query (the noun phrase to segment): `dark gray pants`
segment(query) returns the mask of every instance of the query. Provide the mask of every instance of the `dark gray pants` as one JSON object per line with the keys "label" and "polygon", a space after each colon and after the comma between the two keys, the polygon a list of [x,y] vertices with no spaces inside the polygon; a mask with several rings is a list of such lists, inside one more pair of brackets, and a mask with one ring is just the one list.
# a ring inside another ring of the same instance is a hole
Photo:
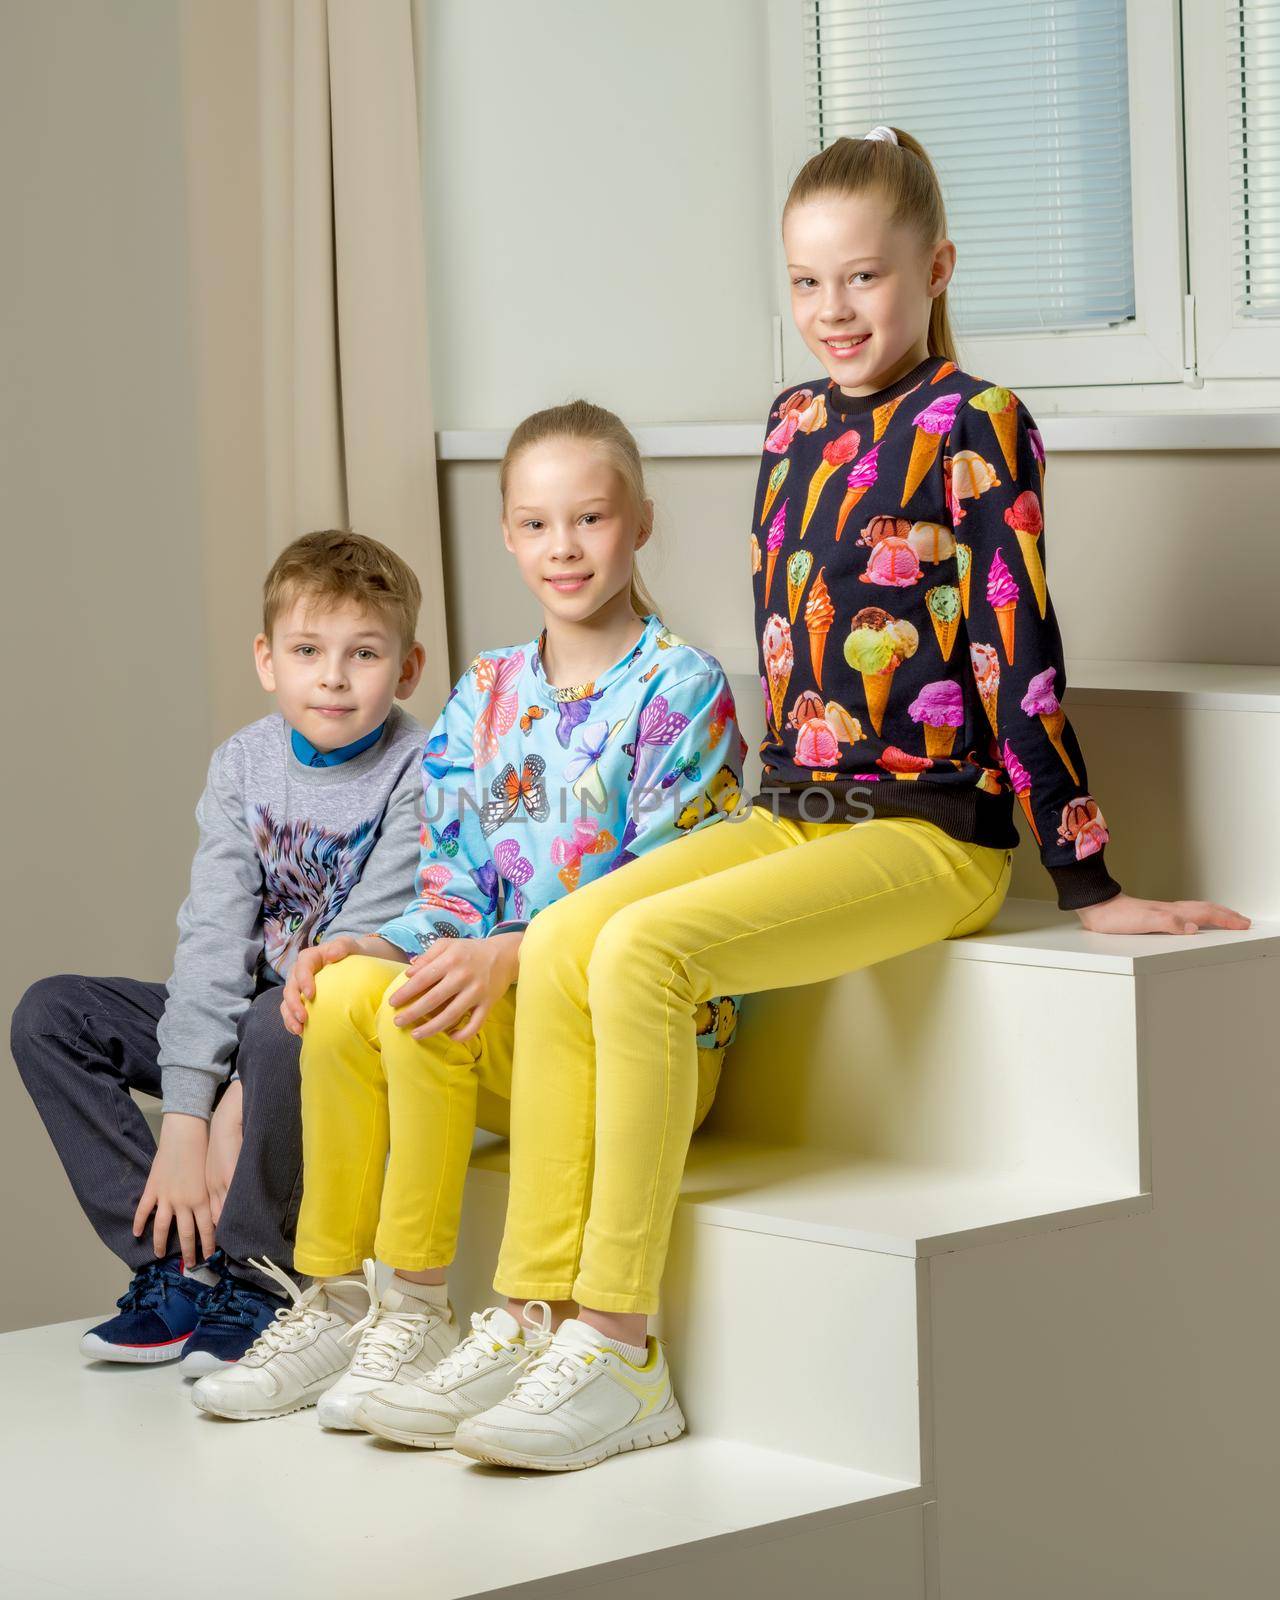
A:
{"label": "dark gray pants", "polygon": [[[155,1259],[150,1228],[135,1239],[131,1224],[156,1152],[152,1132],[129,1090],[161,1095],[156,1030],[166,1002],[166,986],[129,979],[61,975],[38,980],[24,995],[12,1017],[11,1048],[21,1076],[54,1145],[80,1205],[104,1244],[133,1271]],[[262,990],[240,1022],[236,1064],[243,1086],[244,1141],[217,1228],[217,1240],[235,1273],[279,1290],[246,1265],[250,1257],[265,1255],[289,1271],[302,1184],[299,1039],[285,1029],[279,1010],[281,989],[273,983]],[[179,1248],[174,1229],[168,1247]]]}

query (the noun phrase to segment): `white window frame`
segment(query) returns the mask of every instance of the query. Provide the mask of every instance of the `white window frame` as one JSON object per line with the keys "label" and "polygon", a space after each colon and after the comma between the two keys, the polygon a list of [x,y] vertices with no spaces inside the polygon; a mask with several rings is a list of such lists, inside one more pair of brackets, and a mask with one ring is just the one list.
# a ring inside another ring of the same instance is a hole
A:
{"label": "white window frame", "polygon": [[1199,374],[1208,379],[1275,378],[1280,372],[1280,320],[1242,317],[1238,308],[1230,182],[1229,77],[1227,53],[1226,0],[1193,0],[1184,10],[1186,49],[1187,155],[1192,284],[1195,297],[1196,363]]}
{"label": "white window frame", "polygon": [[[1000,381],[1025,393],[1116,385],[1180,386],[1193,377],[1185,250],[1180,18],[1178,0],[1129,0],[1126,5],[1136,318],[1111,328],[1028,334],[958,336],[963,361],[972,370],[999,376]],[[790,182],[808,155],[804,70],[804,25],[810,0],[768,0],[776,212],[779,216]],[[791,286],[779,251],[778,282],[782,309],[782,383],[790,384],[815,371],[816,363],[798,335],[788,312]]]}

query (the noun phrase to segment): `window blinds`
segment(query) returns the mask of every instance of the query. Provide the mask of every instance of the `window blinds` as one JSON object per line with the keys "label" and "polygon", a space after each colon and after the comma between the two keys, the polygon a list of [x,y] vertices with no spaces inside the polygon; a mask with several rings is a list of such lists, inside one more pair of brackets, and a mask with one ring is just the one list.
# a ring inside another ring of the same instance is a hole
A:
{"label": "window blinds", "polygon": [[1280,318],[1280,0],[1227,0],[1229,156],[1235,290],[1238,311],[1248,318]]}
{"label": "window blinds", "polygon": [[[809,141],[815,151],[844,134],[858,137],[879,122],[903,128],[922,142],[938,169],[960,262],[951,297],[956,327],[963,333],[1005,333],[1092,328],[1123,322],[1135,312],[1129,143],[1125,0],[856,0],[808,0],[805,67]],[[1279,5],[1245,2],[1245,9],[1275,11]]]}

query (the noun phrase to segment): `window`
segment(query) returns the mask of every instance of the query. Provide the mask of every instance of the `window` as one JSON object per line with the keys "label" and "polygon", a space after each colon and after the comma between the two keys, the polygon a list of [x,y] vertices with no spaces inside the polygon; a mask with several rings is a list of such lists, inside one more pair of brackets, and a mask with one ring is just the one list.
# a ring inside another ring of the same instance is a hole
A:
{"label": "window", "polygon": [[[939,170],[960,262],[953,297],[953,319],[966,363],[1020,389],[1182,383],[1189,376],[1178,0],[923,0],[773,0],[771,12],[776,180],[779,204],[803,160],[840,134],[860,135],[881,121],[907,129],[924,143]],[[784,372],[799,376],[813,364],[784,317]]]}
{"label": "window", "polygon": [[1191,245],[1191,285],[1195,298],[1199,372],[1212,379],[1280,376],[1280,0],[1206,0],[1187,12],[1186,66],[1189,234]]}
{"label": "window", "polygon": [[964,334],[1026,332],[1114,326],[1135,316],[1125,0],[1079,0],[1073,4],[954,4],[954,0],[814,0],[806,33],[806,99],[810,148],[819,149],[841,135],[860,136],[878,121],[906,128],[929,149],[947,197],[949,229],[964,262],[954,298],[953,321]]}

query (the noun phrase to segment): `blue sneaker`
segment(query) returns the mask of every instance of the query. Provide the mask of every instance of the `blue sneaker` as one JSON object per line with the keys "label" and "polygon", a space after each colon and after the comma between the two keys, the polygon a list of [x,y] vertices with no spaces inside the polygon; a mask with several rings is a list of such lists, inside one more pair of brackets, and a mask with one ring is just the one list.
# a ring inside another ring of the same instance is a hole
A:
{"label": "blue sneaker", "polygon": [[198,1322],[183,1351],[180,1369],[183,1375],[194,1378],[229,1367],[239,1360],[262,1331],[288,1303],[284,1298],[226,1271],[218,1284],[208,1292],[202,1304]]}
{"label": "blue sneaker", "polygon": [[180,1254],[176,1253],[140,1268],[117,1303],[118,1314],[83,1334],[80,1344],[81,1353],[90,1359],[137,1364],[161,1363],[177,1359],[196,1325],[204,1297],[210,1292],[212,1276],[205,1267],[189,1274],[184,1271]]}

